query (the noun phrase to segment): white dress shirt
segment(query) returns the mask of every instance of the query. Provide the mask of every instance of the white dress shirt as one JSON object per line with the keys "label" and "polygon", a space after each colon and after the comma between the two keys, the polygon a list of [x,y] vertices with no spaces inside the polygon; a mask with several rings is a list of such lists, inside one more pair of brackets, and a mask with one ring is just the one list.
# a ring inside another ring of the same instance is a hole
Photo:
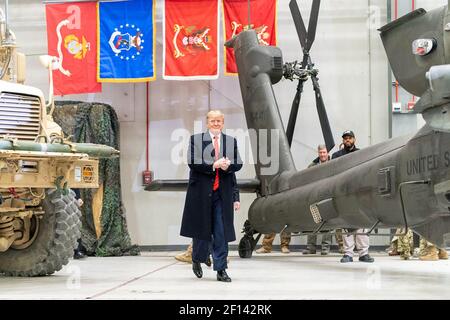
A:
{"label": "white dress shirt", "polygon": [[[221,144],[220,140],[221,134],[220,132],[218,136],[217,134],[218,147],[219,153],[220,151],[220,142]],[[212,132],[208,130],[209,134],[210,134],[213,145],[214,148],[214,137],[216,137]],[[215,169],[213,165],[213,171],[217,170]]]}

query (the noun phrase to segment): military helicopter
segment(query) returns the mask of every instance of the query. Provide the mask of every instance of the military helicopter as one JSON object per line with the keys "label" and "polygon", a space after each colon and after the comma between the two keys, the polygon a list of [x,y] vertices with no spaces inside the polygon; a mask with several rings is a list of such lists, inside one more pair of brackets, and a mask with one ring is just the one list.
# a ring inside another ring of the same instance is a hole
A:
{"label": "military helicopter", "polygon": [[[225,44],[234,49],[247,125],[249,129],[266,130],[277,139],[276,150],[271,149],[271,145],[257,136],[257,140],[252,146],[254,155],[278,153],[277,170],[266,170],[270,165],[257,158],[255,168],[257,179],[237,182],[243,191],[256,191],[258,196],[251,205],[243,229],[244,235],[239,244],[239,255],[244,258],[250,257],[261,234],[282,231],[305,234],[316,234],[338,228],[366,228],[370,234],[375,228],[386,228],[399,227],[410,228],[438,246],[444,246],[444,236],[450,232],[450,67],[450,47],[447,43],[450,39],[450,17],[447,5],[427,12],[423,9],[418,9],[380,28],[380,34],[393,72],[400,85],[413,94],[421,97],[415,106],[414,111],[423,115],[426,125],[414,134],[400,137],[377,144],[320,165],[300,171],[296,171],[290,149],[304,81],[311,78],[315,92],[317,110],[327,149],[331,150],[334,144],[324,104],[309,52],[315,36],[320,0],[313,0],[311,15],[307,32],[295,0],[291,0],[289,5],[303,50],[303,62],[284,63],[280,48],[260,45],[254,30],[243,31]],[[281,119],[272,86],[284,77],[299,80],[286,132]],[[180,190],[185,187],[184,182],[179,180],[166,181],[156,180],[145,190]]]}

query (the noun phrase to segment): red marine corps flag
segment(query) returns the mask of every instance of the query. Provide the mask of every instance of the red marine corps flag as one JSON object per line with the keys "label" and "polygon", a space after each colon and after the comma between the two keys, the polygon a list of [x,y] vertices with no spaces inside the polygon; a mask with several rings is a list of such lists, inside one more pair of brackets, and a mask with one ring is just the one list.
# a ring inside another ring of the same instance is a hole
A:
{"label": "red marine corps flag", "polygon": [[163,78],[170,80],[183,80],[214,79],[218,79],[218,39],[219,35],[218,30],[218,16],[219,0],[165,0],[164,9],[163,33],[164,37],[163,60]]}
{"label": "red marine corps flag", "polygon": [[[250,26],[248,26],[248,0],[223,0],[224,25],[225,35],[225,42],[242,31],[250,28],[256,31],[260,44],[276,46],[276,0],[250,0]],[[237,73],[237,69],[235,61],[234,52],[232,48],[225,48],[225,74],[229,75],[233,75]]]}
{"label": "red marine corps flag", "polygon": [[96,77],[97,58],[96,57],[97,51],[96,47],[97,17],[96,2],[73,2],[65,4],[46,4],[46,11],[48,44],[48,54],[56,58],[56,63],[53,64],[53,78],[55,95],[62,95],[82,93],[89,93],[101,91],[101,84],[97,82]]}

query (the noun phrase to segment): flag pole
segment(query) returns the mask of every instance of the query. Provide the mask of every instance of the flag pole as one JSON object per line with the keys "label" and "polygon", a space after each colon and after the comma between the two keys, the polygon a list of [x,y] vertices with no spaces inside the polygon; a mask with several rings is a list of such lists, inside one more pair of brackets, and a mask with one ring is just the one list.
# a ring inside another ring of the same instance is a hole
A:
{"label": "flag pole", "polygon": [[251,22],[250,7],[250,0],[247,1],[248,5],[248,27],[250,30]]}

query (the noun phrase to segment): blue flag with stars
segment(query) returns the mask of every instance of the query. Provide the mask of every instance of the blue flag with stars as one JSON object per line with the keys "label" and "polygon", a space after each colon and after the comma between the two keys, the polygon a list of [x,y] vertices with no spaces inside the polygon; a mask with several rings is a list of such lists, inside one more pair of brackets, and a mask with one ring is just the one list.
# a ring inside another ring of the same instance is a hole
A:
{"label": "blue flag with stars", "polygon": [[155,4],[155,0],[123,0],[125,1],[107,2],[98,2],[98,64],[97,81],[102,82],[143,82],[155,80],[155,62],[154,58],[155,42],[155,28],[154,24]]}

